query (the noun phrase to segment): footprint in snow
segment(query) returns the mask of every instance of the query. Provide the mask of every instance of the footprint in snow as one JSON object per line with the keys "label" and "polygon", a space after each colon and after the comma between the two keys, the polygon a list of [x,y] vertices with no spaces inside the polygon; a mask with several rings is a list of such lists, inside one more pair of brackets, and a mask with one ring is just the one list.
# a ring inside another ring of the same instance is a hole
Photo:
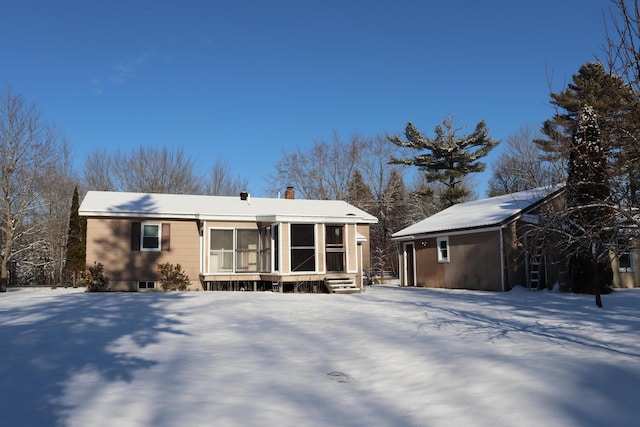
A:
{"label": "footprint in snow", "polygon": [[341,383],[345,383],[353,381],[354,378],[347,374],[342,372],[337,371],[333,371],[326,374],[336,381]]}

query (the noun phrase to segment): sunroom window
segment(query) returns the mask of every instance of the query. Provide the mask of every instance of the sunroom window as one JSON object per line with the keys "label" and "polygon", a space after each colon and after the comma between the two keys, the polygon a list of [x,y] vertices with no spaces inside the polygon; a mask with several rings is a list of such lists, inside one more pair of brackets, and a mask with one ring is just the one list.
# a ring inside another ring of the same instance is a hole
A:
{"label": "sunroom window", "polygon": [[315,271],[315,226],[312,224],[291,224],[291,272],[310,271]]}
{"label": "sunroom window", "polygon": [[254,229],[238,229],[236,232],[236,272],[257,272],[258,250],[258,231]]}
{"label": "sunroom window", "polygon": [[266,226],[259,230],[259,257],[260,263],[259,268],[261,272],[271,272],[271,250],[272,230],[270,226]]}
{"label": "sunroom window", "polygon": [[327,271],[334,272],[340,272],[344,271],[345,246],[344,243],[344,228],[341,226],[327,225],[325,234],[326,238],[326,265]]}
{"label": "sunroom window", "polygon": [[233,259],[234,251],[233,240],[234,230],[230,229],[211,229],[210,234],[210,272],[233,272]]}

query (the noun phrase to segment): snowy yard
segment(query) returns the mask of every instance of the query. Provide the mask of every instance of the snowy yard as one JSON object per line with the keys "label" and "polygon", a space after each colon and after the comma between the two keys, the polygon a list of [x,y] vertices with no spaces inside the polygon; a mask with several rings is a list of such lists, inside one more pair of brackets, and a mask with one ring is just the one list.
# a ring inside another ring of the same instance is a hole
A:
{"label": "snowy yard", "polygon": [[621,290],[604,297],[604,309],[597,309],[591,296],[517,290],[505,294],[464,291],[450,291],[377,286],[360,295],[327,295],[224,292],[86,294],[77,289],[13,290],[0,295],[0,426],[313,426],[636,426],[640,421],[640,290]]}

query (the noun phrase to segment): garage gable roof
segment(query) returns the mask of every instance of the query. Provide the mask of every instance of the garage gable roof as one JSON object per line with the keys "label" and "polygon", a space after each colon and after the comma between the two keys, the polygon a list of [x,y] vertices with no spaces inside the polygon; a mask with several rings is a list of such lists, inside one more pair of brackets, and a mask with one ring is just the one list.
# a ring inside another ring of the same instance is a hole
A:
{"label": "garage gable roof", "polygon": [[564,188],[560,185],[545,187],[494,197],[466,202],[454,205],[438,213],[393,234],[393,239],[399,239],[448,231],[471,229],[502,225],[509,222],[525,211],[535,206],[543,200],[556,194]]}

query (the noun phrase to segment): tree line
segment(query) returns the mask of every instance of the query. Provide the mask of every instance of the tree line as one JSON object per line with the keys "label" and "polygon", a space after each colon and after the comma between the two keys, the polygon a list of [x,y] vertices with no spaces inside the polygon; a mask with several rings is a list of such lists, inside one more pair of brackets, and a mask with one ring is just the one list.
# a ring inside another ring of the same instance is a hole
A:
{"label": "tree line", "polygon": [[[555,240],[573,267],[571,273],[576,290],[600,292],[610,276],[609,254],[621,254],[635,245],[638,223],[636,211],[640,197],[639,99],[640,23],[638,1],[613,0],[601,58],[582,65],[565,89],[549,94],[554,113],[537,131],[525,126],[505,139],[500,155],[492,162],[488,195],[493,196],[559,183],[566,183],[566,207],[547,214],[548,219],[538,232]],[[19,261],[32,280],[61,283],[67,271],[67,251],[72,241],[72,199],[77,191],[96,190],[234,195],[248,188],[248,181],[233,175],[229,166],[220,159],[204,174],[199,173],[196,163],[182,148],[140,147],[125,151],[94,151],[86,157],[81,173],[73,172],[70,147],[62,132],[43,120],[38,109],[8,87],[0,96],[0,290],[5,289],[11,268]],[[285,186],[294,186],[302,198],[346,200],[380,219],[371,229],[372,267],[398,274],[396,249],[390,234],[452,205],[480,195],[474,195],[472,174],[486,170],[485,156],[501,142],[490,137],[488,127],[482,119],[470,133],[450,115],[435,126],[432,138],[408,122],[402,135],[352,136],[346,140],[335,134],[332,140],[313,142],[310,146],[284,151],[267,180],[272,196]]]}

